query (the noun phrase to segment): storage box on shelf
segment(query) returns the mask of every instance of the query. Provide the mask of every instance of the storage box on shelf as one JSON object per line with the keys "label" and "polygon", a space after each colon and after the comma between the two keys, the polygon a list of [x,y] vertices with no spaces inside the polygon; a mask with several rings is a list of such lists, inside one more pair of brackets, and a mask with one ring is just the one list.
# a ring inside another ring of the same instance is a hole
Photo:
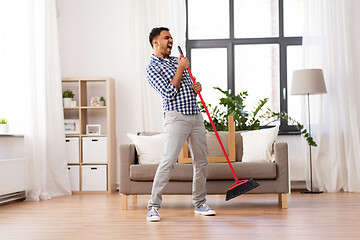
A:
{"label": "storage box on shelf", "polygon": [[80,191],[80,166],[78,165],[69,165],[68,167],[70,179],[71,189],[73,191]]}
{"label": "storage box on shelf", "polygon": [[80,154],[79,147],[80,149],[79,141],[79,137],[66,137],[65,142],[66,142],[66,146],[67,156],[68,163],[74,163],[79,164],[80,162]]}
{"label": "storage box on shelf", "polygon": [[107,187],[107,177],[106,179],[107,171],[107,166],[105,165],[83,165],[82,168],[82,191],[106,191]]}
{"label": "storage box on shelf", "polygon": [[83,150],[83,163],[106,163],[107,161],[107,137],[84,137],[82,138]]}
{"label": "storage box on shelf", "polygon": [[[68,124],[68,129],[66,132],[66,141],[68,160],[68,167],[70,175],[71,186],[73,193],[110,193],[116,191],[115,148],[115,107],[114,80],[107,77],[105,78],[62,78],[62,91],[71,90],[75,95],[72,101],[76,101],[76,106],[68,107],[64,107],[64,114],[65,120]],[[102,96],[105,100],[105,105],[101,106],[100,99]],[[91,131],[87,131],[87,125],[91,126]]]}

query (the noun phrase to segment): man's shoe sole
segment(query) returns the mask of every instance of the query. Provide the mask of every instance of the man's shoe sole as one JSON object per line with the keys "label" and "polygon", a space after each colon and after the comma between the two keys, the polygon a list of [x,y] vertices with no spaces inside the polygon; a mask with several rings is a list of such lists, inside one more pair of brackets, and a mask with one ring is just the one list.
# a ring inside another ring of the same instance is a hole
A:
{"label": "man's shoe sole", "polygon": [[214,216],[217,214],[214,212],[209,212],[211,213],[207,212],[197,211],[195,209],[195,214],[197,214],[205,216]]}
{"label": "man's shoe sole", "polygon": [[147,218],[147,221],[152,222],[159,222],[160,221],[160,217],[150,217],[152,218]]}

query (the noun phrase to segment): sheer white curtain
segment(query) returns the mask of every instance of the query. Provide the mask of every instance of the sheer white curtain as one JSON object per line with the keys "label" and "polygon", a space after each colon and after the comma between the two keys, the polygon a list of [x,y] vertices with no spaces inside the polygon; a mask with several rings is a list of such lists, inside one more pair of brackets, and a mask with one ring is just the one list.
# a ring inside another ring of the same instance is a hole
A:
{"label": "sheer white curtain", "polygon": [[[25,141],[25,159],[26,167],[25,172],[27,200],[45,200],[55,196],[66,195],[71,193],[66,157],[65,140],[62,106],[60,64],[58,44],[56,11],[55,0],[15,0],[13,1],[1,1],[1,12],[7,12],[8,19],[2,18],[0,33],[3,41],[8,43],[7,47],[16,51],[4,51],[2,56],[1,67],[9,67],[13,72],[13,77],[8,70],[3,69],[1,77],[1,89],[10,93],[18,103],[9,102],[8,112],[13,116],[22,118]],[[12,81],[12,84],[6,84],[6,81]],[[7,63],[6,58],[12,59]],[[14,112],[18,112],[17,116]]]}
{"label": "sheer white curtain", "polygon": [[360,86],[360,44],[360,17],[358,13],[360,6],[360,1],[354,0],[343,1],[339,0],[330,1],[326,0],[306,0],[305,5],[305,30],[303,39],[304,55],[304,68],[323,68],[328,94],[311,96],[311,110],[313,135],[318,144],[313,157],[313,178],[315,185],[321,190],[330,192],[343,191],[360,192],[360,98],[359,94]]}
{"label": "sheer white curtain", "polygon": [[136,110],[139,117],[137,120],[139,127],[139,131],[163,131],[162,105],[160,95],[147,83],[145,70],[146,66],[149,62],[152,51],[148,38],[151,29],[155,27],[168,27],[174,39],[174,45],[171,56],[179,56],[177,48],[179,44],[185,53],[185,37],[186,21],[185,0],[174,0],[170,1],[166,0],[130,0],[134,19],[131,23],[133,31],[128,35],[132,40],[132,46],[130,46],[134,53],[132,57],[134,78],[131,82],[136,90],[136,95],[138,99]]}

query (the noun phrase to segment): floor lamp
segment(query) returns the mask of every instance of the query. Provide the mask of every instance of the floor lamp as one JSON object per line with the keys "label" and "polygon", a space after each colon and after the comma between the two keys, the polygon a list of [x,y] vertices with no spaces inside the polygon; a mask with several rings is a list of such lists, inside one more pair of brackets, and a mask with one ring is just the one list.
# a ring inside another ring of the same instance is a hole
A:
{"label": "floor lamp", "polygon": [[[323,73],[321,69],[303,69],[301,70],[294,70],[293,75],[291,93],[293,95],[307,95],[308,111],[309,137],[311,137],[310,111],[310,99],[309,94],[318,94],[327,93]],[[313,191],[312,168],[312,162],[311,147],[309,144],[310,162],[310,175],[311,187],[310,191],[306,191],[301,193],[322,193],[322,191]]]}

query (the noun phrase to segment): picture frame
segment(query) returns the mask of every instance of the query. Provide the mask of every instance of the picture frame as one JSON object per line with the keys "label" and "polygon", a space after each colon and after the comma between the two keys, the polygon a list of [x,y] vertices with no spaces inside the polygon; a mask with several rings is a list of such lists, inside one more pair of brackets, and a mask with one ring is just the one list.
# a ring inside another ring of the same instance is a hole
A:
{"label": "picture frame", "polygon": [[89,135],[101,135],[101,125],[99,124],[87,124],[86,127],[86,134]]}
{"label": "picture frame", "polygon": [[93,107],[97,107],[100,106],[100,97],[94,96],[90,96],[89,99],[89,106]]}
{"label": "picture frame", "polygon": [[80,132],[80,128],[79,119],[64,119],[64,123],[65,133],[68,134],[79,134]]}

